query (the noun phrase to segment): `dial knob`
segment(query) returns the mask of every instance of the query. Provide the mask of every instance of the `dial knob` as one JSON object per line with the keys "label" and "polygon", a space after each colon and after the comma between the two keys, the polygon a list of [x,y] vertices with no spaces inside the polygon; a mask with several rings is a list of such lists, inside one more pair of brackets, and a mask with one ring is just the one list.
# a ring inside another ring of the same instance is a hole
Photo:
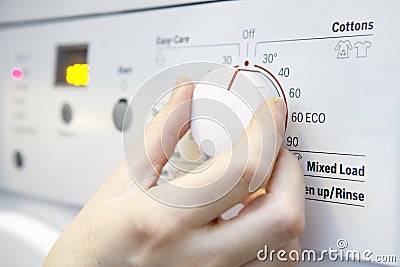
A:
{"label": "dial knob", "polygon": [[226,68],[219,68],[210,72],[204,76],[201,82],[197,84],[194,90],[192,99],[191,120],[191,130],[194,140],[203,152],[207,155],[211,157],[231,147],[237,141],[248,125],[254,113],[257,109],[266,99],[280,96],[279,91],[273,82],[269,77],[258,71]]}

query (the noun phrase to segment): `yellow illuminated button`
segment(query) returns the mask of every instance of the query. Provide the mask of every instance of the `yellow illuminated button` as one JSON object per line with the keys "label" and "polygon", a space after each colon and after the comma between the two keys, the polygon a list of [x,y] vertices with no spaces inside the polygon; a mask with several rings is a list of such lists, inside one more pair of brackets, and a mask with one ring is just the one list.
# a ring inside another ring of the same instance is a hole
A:
{"label": "yellow illuminated button", "polygon": [[89,78],[89,68],[88,64],[75,64],[73,65],[68,67],[66,71],[66,82],[69,84],[76,86],[84,86],[88,84]]}

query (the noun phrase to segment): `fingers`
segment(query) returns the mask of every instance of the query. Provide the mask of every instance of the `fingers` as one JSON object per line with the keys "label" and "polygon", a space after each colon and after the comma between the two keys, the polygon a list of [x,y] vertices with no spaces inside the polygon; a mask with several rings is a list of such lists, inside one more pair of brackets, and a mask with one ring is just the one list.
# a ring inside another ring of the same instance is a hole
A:
{"label": "fingers", "polygon": [[[156,116],[150,124],[146,127],[145,132],[136,144],[134,148],[127,158],[129,162],[130,170],[134,170],[135,175],[135,180],[138,181],[143,188],[147,188],[153,184],[158,178],[158,176],[166,162],[168,158],[173,152],[175,146],[178,141],[187,131],[189,127],[188,122],[190,114],[190,101],[193,90],[193,84],[185,78],[181,78],[177,82],[175,87],[168,102]],[[135,182],[132,178],[124,162],[118,166],[100,188],[93,199],[102,199],[128,192],[130,194],[141,191],[135,186]]]}
{"label": "fingers", "polygon": [[[257,164],[254,166],[249,166],[250,174],[251,181],[249,185],[249,192],[253,192],[262,185],[260,184],[267,182],[268,175],[272,169],[274,162],[282,144],[285,131],[286,107],[282,99],[278,98],[270,99],[268,103],[268,111],[264,105],[261,110],[258,111],[261,115],[253,117],[253,121],[256,120],[260,127],[249,127],[248,130],[250,138],[249,139],[249,164]],[[266,129],[271,127],[269,120],[264,119],[269,111],[272,115],[275,131],[266,131]],[[255,136],[259,136],[263,138],[255,138]],[[246,142],[242,142],[243,145]]]}
{"label": "fingers", "polygon": [[134,172],[135,180],[139,182],[143,188],[148,188],[156,182],[161,172],[163,167],[167,162],[180,138],[186,133],[189,128],[190,112],[191,104],[190,102],[194,87],[190,81],[184,78],[180,78],[177,83],[168,102],[167,103],[145,129],[143,135],[136,144],[132,154],[129,158],[130,169]]}
{"label": "fingers", "polygon": [[225,211],[243,200],[250,194],[249,190],[250,186],[257,188],[270,173],[283,139],[286,110],[284,103],[278,99],[270,99],[259,107],[246,131],[232,149],[224,152],[217,156],[212,163],[206,170],[196,173],[190,173],[161,186],[154,187],[149,190],[149,193],[156,198],[161,199],[176,206],[188,207],[199,206],[198,208],[187,210],[181,212],[182,216],[188,216],[188,223],[192,226],[203,226],[216,218]]}
{"label": "fingers", "polygon": [[252,201],[235,219],[228,221],[221,221],[220,223],[210,226],[210,230],[207,235],[211,240],[218,240],[222,238],[226,244],[232,244],[229,248],[225,247],[221,247],[221,253],[225,253],[230,266],[243,264],[254,258],[258,250],[266,245],[273,248],[279,247],[298,236],[302,232],[305,223],[304,206],[304,177],[300,166],[297,160],[290,152],[285,149],[281,149],[270,183],[266,190],[266,194],[259,197]]}

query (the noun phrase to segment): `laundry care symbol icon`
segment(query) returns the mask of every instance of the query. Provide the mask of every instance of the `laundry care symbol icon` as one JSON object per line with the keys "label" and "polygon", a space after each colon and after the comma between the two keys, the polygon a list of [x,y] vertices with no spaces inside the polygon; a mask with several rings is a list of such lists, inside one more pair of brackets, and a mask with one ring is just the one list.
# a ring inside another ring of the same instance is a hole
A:
{"label": "laundry care symbol icon", "polygon": [[339,41],[335,47],[335,51],[337,51],[337,59],[340,59],[349,58],[349,51],[353,49],[353,47],[349,40],[341,41],[343,40]]}
{"label": "laundry care symbol icon", "polygon": [[367,57],[368,53],[367,55],[368,50],[371,46],[372,44],[370,42],[366,41],[363,42],[359,41],[354,44],[354,46],[357,50],[357,58],[363,58]]}
{"label": "laundry care symbol icon", "polygon": [[334,49],[337,53],[337,59],[342,59],[349,58],[350,51],[354,49],[355,48],[357,52],[356,57],[359,58],[366,58],[368,54],[368,50],[371,46],[372,45],[370,42],[366,41],[359,41],[352,45],[349,40],[342,40],[337,43],[337,44]]}

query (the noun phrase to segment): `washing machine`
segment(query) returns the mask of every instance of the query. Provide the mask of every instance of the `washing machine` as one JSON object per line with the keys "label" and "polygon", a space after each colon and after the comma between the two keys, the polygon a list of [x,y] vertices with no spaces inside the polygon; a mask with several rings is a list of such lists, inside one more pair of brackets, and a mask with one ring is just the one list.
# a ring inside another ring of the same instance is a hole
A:
{"label": "washing machine", "polygon": [[[395,0],[371,1],[323,1],[314,0],[292,1],[239,0],[215,1],[93,1],[3,0],[0,4],[0,266],[39,266],[56,239],[109,174],[123,159],[122,130],[126,127],[137,134],[138,129],[122,123],[124,116],[129,113],[133,122],[148,113],[140,105],[127,107],[132,97],[146,80],[169,67],[188,62],[213,62],[256,73],[271,82],[288,107],[287,128],[284,144],[296,156],[304,169],[307,225],[301,239],[302,251],[316,251],[316,259],[299,264],[303,266],[400,266],[400,174],[400,88],[398,77],[400,71],[399,2]],[[334,260],[326,257],[321,261],[318,257],[332,250],[345,254],[356,250],[361,259],[351,259],[347,256]],[[177,77],[166,77],[161,86],[172,87]],[[174,177],[174,170],[166,168],[163,173]]]}

